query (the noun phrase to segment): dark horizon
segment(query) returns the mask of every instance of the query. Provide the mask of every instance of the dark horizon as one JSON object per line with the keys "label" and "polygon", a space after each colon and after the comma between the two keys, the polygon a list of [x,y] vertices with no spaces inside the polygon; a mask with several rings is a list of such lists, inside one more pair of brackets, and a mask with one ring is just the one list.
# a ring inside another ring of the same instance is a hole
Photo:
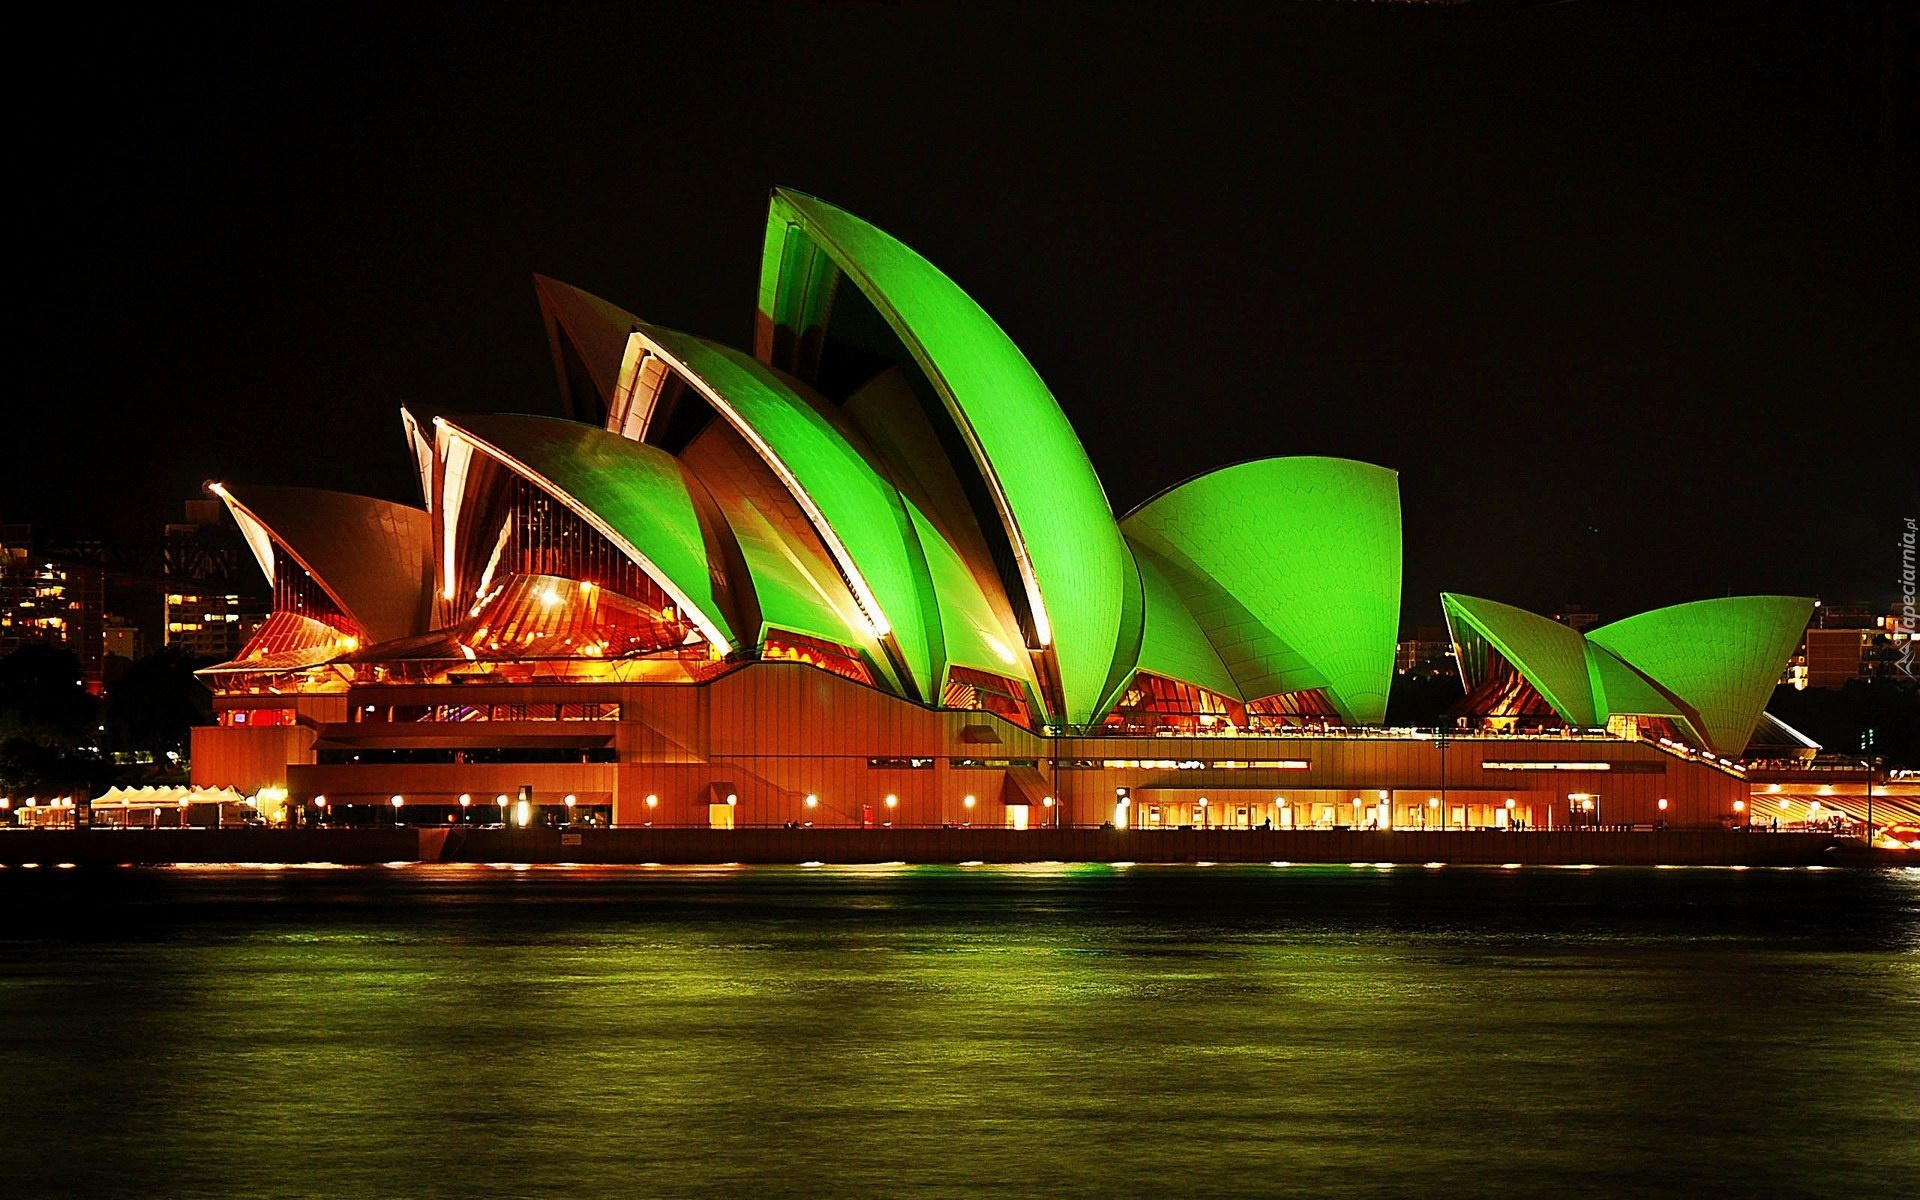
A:
{"label": "dark horizon", "polygon": [[0,516],[66,535],[157,529],[210,477],[330,487],[414,501],[398,406],[548,412],[559,408],[530,276],[552,274],[663,324],[746,345],[768,188],[782,184],[820,195],[888,229],[957,279],[1028,354],[1075,425],[1118,513],[1186,477],[1255,456],[1350,456],[1400,471],[1406,545],[1403,627],[1438,624],[1441,589],[1552,611],[1577,601],[1611,619],[1665,604],[1747,591],[1892,602],[1901,518],[1915,514],[1910,415],[1920,360],[1920,215],[1908,5],[1486,5],[1444,10],[1336,5],[1124,11],[1038,19],[1003,10],[756,4],[486,12],[453,26],[422,15],[143,13],[68,32],[51,53],[74,87],[56,115],[29,128],[28,275],[38,283],[25,338],[46,372],[11,438]]}

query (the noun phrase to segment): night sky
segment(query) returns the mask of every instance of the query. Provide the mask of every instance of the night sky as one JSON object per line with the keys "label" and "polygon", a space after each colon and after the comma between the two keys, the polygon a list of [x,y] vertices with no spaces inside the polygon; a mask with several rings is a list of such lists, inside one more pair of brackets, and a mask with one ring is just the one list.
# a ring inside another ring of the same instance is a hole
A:
{"label": "night sky", "polygon": [[1578,601],[1612,618],[1658,605],[1746,591],[1893,601],[1900,518],[1919,512],[1914,433],[1920,386],[1920,214],[1908,5],[1489,3],[1444,11],[1341,3],[1084,8],[1039,20],[1014,7],[777,5],[460,8],[410,16],[312,6],[74,15],[33,53],[50,79],[17,123],[25,169],[13,182],[26,385],[6,406],[0,516],[67,533],[157,530],[208,477],[317,485],[414,500],[396,408],[558,411],[530,276],[542,271],[602,295],[648,320],[748,345],[768,188],[778,183],[820,195],[888,229],[954,276],[1022,346],[1075,424],[1118,512],[1191,475],[1249,457],[1302,454],[1350,456],[1398,469],[1405,512],[1407,625],[1438,624],[1442,588],[1549,610]]}

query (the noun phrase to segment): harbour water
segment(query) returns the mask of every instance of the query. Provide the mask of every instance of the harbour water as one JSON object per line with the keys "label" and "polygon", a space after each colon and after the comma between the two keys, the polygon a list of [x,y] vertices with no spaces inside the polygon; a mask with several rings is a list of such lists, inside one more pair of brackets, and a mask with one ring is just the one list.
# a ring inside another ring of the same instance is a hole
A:
{"label": "harbour water", "polygon": [[0,1193],[15,1197],[882,1195],[1910,1195],[1920,1137],[1920,870],[1043,866],[1026,867],[550,868],[395,866],[388,868],[0,869]]}

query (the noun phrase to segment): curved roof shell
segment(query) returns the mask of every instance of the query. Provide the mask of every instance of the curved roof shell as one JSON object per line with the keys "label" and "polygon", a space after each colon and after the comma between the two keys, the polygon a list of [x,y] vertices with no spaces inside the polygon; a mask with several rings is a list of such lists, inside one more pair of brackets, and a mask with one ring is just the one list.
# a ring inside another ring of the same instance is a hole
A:
{"label": "curved roof shell", "polygon": [[1811,599],[1774,596],[1735,597],[1689,603],[1642,613],[1582,634],[1547,618],[1496,602],[1444,593],[1442,600],[1457,645],[1464,627],[1482,634],[1570,725],[1598,726],[1617,716],[1658,716],[1679,722],[1698,746],[1724,756],[1744,750],[1785,665],[1793,654],[1813,608]]}
{"label": "curved roof shell", "polygon": [[[855,391],[837,411],[875,467],[897,489],[913,523],[939,612],[940,647],[948,665],[963,665],[1019,680],[1037,696],[1034,655],[1026,651],[1021,628],[987,538],[965,500],[965,487],[940,444],[940,437],[899,368],[886,370]],[[1045,713],[1045,705],[1035,702],[1032,712]]]}
{"label": "curved roof shell", "polygon": [[741,642],[731,592],[747,582],[726,577],[727,548],[718,543],[731,535],[702,485],[670,454],[598,428],[561,419],[521,415],[487,414],[435,419],[451,437],[463,440],[549,492],[616,546],[654,579],[723,655]]}
{"label": "curved roof shell", "polygon": [[1135,543],[1132,548],[1143,586],[1144,617],[1141,642],[1134,669],[1190,683],[1228,697],[1243,699],[1239,685],[1170,577],[1171,568],[1146,546]]}
{"label": "curved roof shell", "polygon": [[910,518],[898,492],[852,443],[825,400],[807,394],[780,373],[741,352],[673,330],[642,325],[633,335],[698,389],[716,411],[740,433],[781,480],[805,512],[855,596],[871,636],[890,640],[921,698],[937,695],[937,628],[929,628],[934,603],[925,563],[919,559]]}
{"label": "curved roof shell", "polygon": [[210,483],[209,487],[232,511],[271,584],[274,558],[262,539],[278,545],[314,579],[339,610],[357,623],[369,641],[383,641],[419,633],[426,618],[433,535],[430,516],[425,510],[385,500],[319,489],[265,485]]}
{"label": "curved roof shell", "polygon": [[880,638],[919,698],[934,700],[940,695],[947,667],[956,663],[1015,677],[1031,685],[1031,673],[1006,640],[992,608],[958,551],[887,477],[872,450],[830,403],[789,377],[737,351],[681,332],[642,325],[633,334],[646,356],[660,360],[689,382],[755,451],[801,506],[860,607],[852,628],[815,632],[836,642],[859,644]]}
{"label": "curved roof shell", "polygon": [[1588,639],[1585,645],[1593,691],[1593,709],[1602,720],[1624,715],[1664,717],[1682,722],[1698,736],[1696,725],[1698,715],[1616,654]]}
{"label": "curved roof shell", "polygon": [[1104,492],[1074,431],[1031,364],[995,322],[945,274],[893,237],[852,215],[812,197],[778,188],[773,194],[762,266],[756,351],[771,362],[779,340],[815,337],[837,272],[867,297],[900,339],[938,394],[988,491],[1004,532],[1032,626],[1033,648],[1051,648],[1067,721],[1092,721],[1111,685],[1116,648],[1138,637],[1121,629],[1129,598],[1140,587]]}
{"label": "curved roof shell", "polygon": [[547,334],[564,410],[574,419],[602,425],[611,409],[630,330],[638,324],[636,317],[626,311],[574,286],[535,274],[536,292]]}
{"label": "curved roof shell", "polygon": [[871,632],[852,593],[809,520],[785,485],[739,432],[722,420],[709,424],[682,452],[679,461],[711,496],[739,549],[739,573],[747,582],[734,588],[739,629],[745,644],[762,642],[776,628],[859,649],[892,690],[905,694],[911,685],[897,676],[888,657]]}
{"label": "curved roof shell", "polygon": [[1461,631],[1470,630],[1485,638],[1569,724],[1588,728],[1605,721],[1596,707],[1586,642],[1580,632],[1566,625],[1516,607],[1473,597],[1442,593],[1443,609],[1456,646],[1466,641]]}
{"label": "curved roof shell", "polygon": [[906,502],[919,552],[925,562],[937,610],[939,655],[935,671],[942,676],[953,666],[968,667],[1017,680],[1038,695],[1030,656],[1017,648],[979,584],[977,575],[957,548],[912,501]]}
{"label": "curved roof shell", "polygon": [[1721,755],[1738,755],[1746,746],[1783,669],[1797,647],[1814,607],[1811,598],[1780,596],[1741,596],[1698,601],[1650,611],[1596,628],[1587,634],[1588,641],[1617,655],[1694,710],[1707,748]]}
{"label": "curved roof shell", "polygon": [[1320,687],[1345,720],[1358,724],[1377,724],[1384,718],[1397,641],[1401,582],[1401,529],[1397,474],[1385,468],[1338,458],[1292,457],[1257,460],[1202,475],[1166,491],[1133,511],[1121,523],[1127,537],[1157,555],[1171,582],[1248,699]]}

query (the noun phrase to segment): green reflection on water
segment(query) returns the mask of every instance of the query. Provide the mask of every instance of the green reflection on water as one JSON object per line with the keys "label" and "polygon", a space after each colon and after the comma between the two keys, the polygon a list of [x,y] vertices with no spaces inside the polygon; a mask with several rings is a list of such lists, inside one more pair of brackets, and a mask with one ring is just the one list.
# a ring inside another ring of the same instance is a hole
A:
{"label": "green reflection on water", "polygon": [[24,1194],[424,1196],[1060,1192],[1258,1193],[1749,1191],[1759,1164],[1771,1186],[1804,1193],[1884,1188],[1893,1177],[1889,1147],[1914,1144],[1920,1077],[1910,1051],[1920,1009],[1920,877],[1832,872],[1436,872],[1335,868],[1049,866],[678,870],[66,873],[59,888],[8,876],[4,898],[66,913],[7,943],[0,978],[0,1096],[39,1136],[8,1140],[5,1169]]}

